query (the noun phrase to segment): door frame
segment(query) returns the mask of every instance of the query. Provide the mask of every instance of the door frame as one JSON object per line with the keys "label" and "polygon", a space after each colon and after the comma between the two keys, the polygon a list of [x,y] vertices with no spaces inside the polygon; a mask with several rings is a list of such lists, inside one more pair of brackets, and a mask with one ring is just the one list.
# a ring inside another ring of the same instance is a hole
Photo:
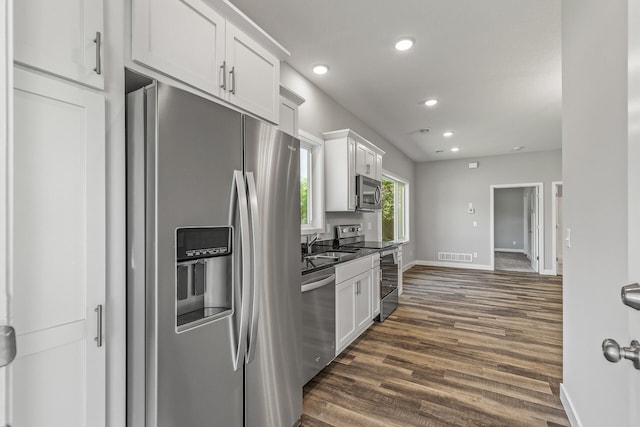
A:
{"label": "door frame", "polygon": [[507,188],[528,188],[535,187],[538,191],[538,197],[536,213],[538,232],[538,274],[542,274],[545,270],[544,245],[544,182],[536,182],[534,183],[508,184],[490,185],[490,261],[491,271],[495,271],[495,190]]}
{"label": "door frame", "polygon": [[558,232],[561,236],[563,235],[562,230],[558,230],[557,212],[558,208],[557,198],[558,198],[557,194],[558,187],[562,187],[563,183],[562,181],[554,181],[551,183],[552,197],[552,222],[551,229],[552,237],[551,235],[552,245],[552,266],[551,270],[553,275],[557,275],[557,249]]}

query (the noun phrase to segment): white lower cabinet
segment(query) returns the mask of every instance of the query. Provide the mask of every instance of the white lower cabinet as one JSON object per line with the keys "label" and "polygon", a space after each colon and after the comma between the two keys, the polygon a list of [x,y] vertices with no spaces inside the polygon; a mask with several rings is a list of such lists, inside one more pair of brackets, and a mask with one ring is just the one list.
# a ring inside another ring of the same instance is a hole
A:
{"label": "white lower cabinet", "polygon": [[[374,294],[379,295],[379,289],[376,293],[374,283],[376,279],[375,269],[370,269],[373,261],[372,256],[355,260],[336,267],[336,277],[338,281],[336,287],[336,356],[340,353],[369,327],[373,323],[374,311]],[[377,308],[379,313],[379,297]],[[378,278],[379,276],[379,265],[378,268]]]}

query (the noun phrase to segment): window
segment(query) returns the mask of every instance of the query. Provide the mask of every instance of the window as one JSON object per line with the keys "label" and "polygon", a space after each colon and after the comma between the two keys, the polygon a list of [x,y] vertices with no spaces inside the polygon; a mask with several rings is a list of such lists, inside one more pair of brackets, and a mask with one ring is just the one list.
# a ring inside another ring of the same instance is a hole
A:
{"label": "window", "polygon": [[313,182],[312,167],[312,148],[310,148],[306,145],[301,143],[300,154],[300,183],[301,225],[309,225],[313,218],[312,205],[313,192],[312,189]]}
{"label": "window", "polygon": [[323,157],[323,141],[303,131],[299,131],[300,147],[300,202],[301,230],[302,234],[307,234],[324,231],[324,207],[323,174],[324,170]]}
{"label": "window", "polygon": [[403,180],[384,173],[382,180],[382,235],[383,241],[405,242],[409,240],[409,225],[408,217],[409,213],[408,204],[408,183]]}

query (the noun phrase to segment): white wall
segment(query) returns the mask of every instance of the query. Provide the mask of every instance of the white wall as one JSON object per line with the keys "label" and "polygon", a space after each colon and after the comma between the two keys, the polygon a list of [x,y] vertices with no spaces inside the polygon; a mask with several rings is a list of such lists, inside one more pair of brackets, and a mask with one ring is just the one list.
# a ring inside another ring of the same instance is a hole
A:
{"label": "white wall", "polygon": [[564,249],[563,307],[564,311],[563,366],[563,388],[572,404],[574,412],[585,427],[637,425],[638,419],[631,420],[626,404],[628,377],[639,377],[626,360],[614,366],[602,358],[601,343],[604,338],[626,339],[619,331],[627,322],[627,308],[620,303],[620,287],[626,283],[628,263],[627,172],[627,5],[627,0],[563,0],[562,4],[563,100],[563,177],[564,227],[571,229],[571,247]]}
{"label": "white wall", "polygon": [[504,188],[495,190],[494,199],[494,218],[495,223],[494,234],[495,250],[503,249],[524,251],[525,212],[524,201],[524,188]]}
{"label": "white wall", "polygon": [[[314,84],[284,62],[281,67],[281,84],[292,90],[306,100],[299,108],[299,128],[322,139],[322,132],[349,128],[386,152],[383,158],[383,169],[409,182],[410,186],[410,241],[403,249],[403,261],[406,265],[415,258],[415,244],[416,240],[415,229],[415,188],[413,184],[415,180],[415,163],[397,148],[375,132],[372,128],[339,104]],[[333,225],[338,221],[344,221],[355,223],[377,222],[372,226],[372,230],[376,227],[381,227],[381,221],[378,213],[376,220],[371,214],[349,213],[328,214],[327,221]],[[328,234],[322,238],[332,237]]]}
{"label": "white wall", "polygon": [[[418,216],[416,222],[417,247],[416,260],[437,262],[437,251],[469,253],[477,252],[478,256],[472,263],[480,268],[491,265],[490,230],[490,185],[523,184],[544,182],[544,190],[545,232],[545,269],[551,269],[551,181],[560,181],[562,177],[561,150],[512,154],[479,158],[479,167],[475,169],[468,169],[469,159],[419,163],[416,167],[416,197],[415,210]],[[475,214],[467,214],[468,203],[473,203]],[[477,228],[472,225],[473,221],[477,221]]]}

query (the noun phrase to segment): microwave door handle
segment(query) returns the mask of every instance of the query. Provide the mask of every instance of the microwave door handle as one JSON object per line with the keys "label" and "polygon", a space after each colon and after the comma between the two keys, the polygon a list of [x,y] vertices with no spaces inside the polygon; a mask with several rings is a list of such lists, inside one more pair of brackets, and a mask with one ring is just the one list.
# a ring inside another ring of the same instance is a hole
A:
{"label": "microwave door handle", "polygon": [[376,186],[374,197],[375,203],[377,205],[379,205],[381,201],[381,191],[380,186]]}
{"label": "microwave door handle", "polygon": [[252,283],[253,290],[251,322],[246,363],[251,363],[255,357],[260,305],[262,281],[261,254],[262,249],[261,242],[261,233],[257,194],[255,181],[253,172],[247,172],[247,186],[249,199],[252,248],[253,278]]}
{"label": "microwave door handle", "polygon": [[[246,187],[242,171],[235,170],[233,178],[229,216],[229,223],[233,224],[235,220],[236,206],[239,214],[239,223],[241,246],[241,287],[242,285],[240,304],[240,323],[238,333],[235,337],[233,359],[234,370],[237,371],[243,366],[241,359],[245,356],[246,342],[246,338],[248,326],[250,291],[251,266],[249,262],[250,257],[249,226],[248,210],[246,194]],[[231,322],[232,329],[234,322]]]}

